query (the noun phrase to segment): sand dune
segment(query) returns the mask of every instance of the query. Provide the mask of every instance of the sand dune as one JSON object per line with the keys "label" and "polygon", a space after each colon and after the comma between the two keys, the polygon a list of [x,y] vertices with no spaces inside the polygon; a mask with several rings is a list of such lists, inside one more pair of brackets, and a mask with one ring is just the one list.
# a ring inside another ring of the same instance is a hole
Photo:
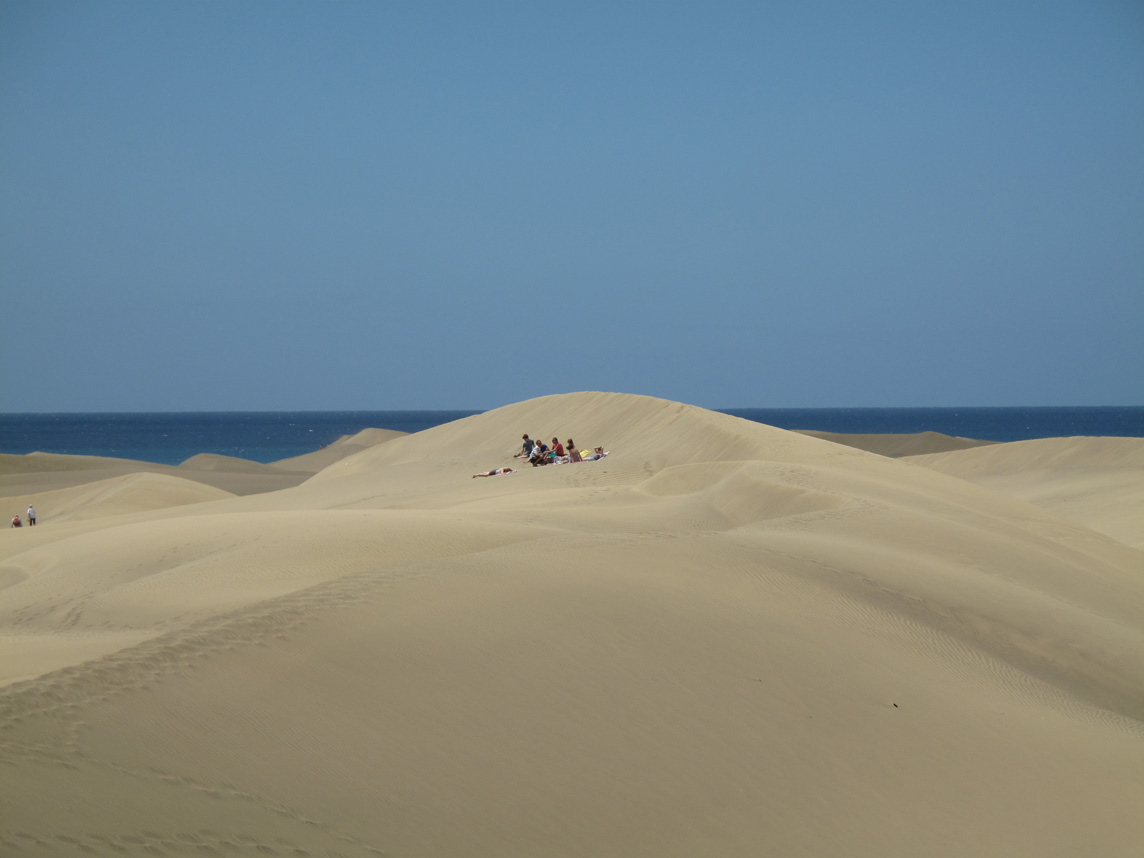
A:
{"label": "sand dune", "polygon": [[146,471],[141,471],[53,491],[0,498],[0,510],[13,509],[20,511],[30,503],[36,507],[42,524],[45,514],[49,515],[52,523],[115,516],[150,510],[167,510],[173,507],[235,496],[233,494],[198,482]]}
{"label": "sand dune", "polygon": [[44,493],[138,473],[162,474],[215,487],[234,494],[243,495],[274,491],[296,485],[310,476],[313,471],[259,463],[215,454],[200,454],[176,466],[133,460],[104,457],[38,453],[22,455],[0,454],[0,497]]}
{"label": "sand dune", "polygon": [[905,434],[846,434],[806,430],[798,430],[803,434],[894,458],[909,456],[931,454],[991,445],[996,442],[952,436],[930,431]]}
{"label": "sand dune", "polygon": [[913,457],[909,461],[1015,496],[1061,515],[1137,548],[1144,548],[1144,438],[1060,438],[1017,442],[986,449]]}
{"label": "sand dune", "polygon": [[275,469],[270,465],[236,457],[218,454],[202,453],[191,457],[180,463],[177,467],[185,471],[223,471],[235,473],[271,474],[275,473]]}
{"label": "sand dune", "polygon": [[272,463],[273,467],[294,471],[300,471],[312,474],[341,459],[365,449],[408,434],[403,432],[374,428],[367,428],[353,435],[343,436],[331,444],[310,453],[282,460]]}
{"label": "sand dune", "polygon": [[[364,448],[283,491],[129,510],[0,533],[0,645],[7,654],[0,697],[1,851],[442,856],[922,855],[1137,856],[1144,842],[1144,553],[1065,516],[935,469],[673,402],[628,395],[587,392],[534,399]],[[607,459],[475,480],[469,474],[508,463],[523,431],[611,449]],[[1004,444],[947,455],[989,454]]]}

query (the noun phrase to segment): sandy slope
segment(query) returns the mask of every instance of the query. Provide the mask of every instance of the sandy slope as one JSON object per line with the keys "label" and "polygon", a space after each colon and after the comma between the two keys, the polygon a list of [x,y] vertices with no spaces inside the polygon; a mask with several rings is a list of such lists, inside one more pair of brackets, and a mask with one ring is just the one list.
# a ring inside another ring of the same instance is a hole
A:
{"label": "sandy slope", "polygon": [[[1144,554],[1055,513],[935,470],[676,403],[630,395],[581,393],[531,400],[363,449],[284,491],[123,512],[0,533],[0,637],[8,686],[0,691],[0,852],[39,855],[58,851],[419,856],[924,855],[1140,855],[1144,840]],[[522,432],[611,449],[608,459],[477,480],[469,474],[504,464]]]}
{"label": "sandy slope", "polygon": [[846,434],[807,430],[798,430],[803,434],[890,457],[900,457],[938,453],[991,445],[995,442],[946,435],[931,431],[903,434]]}
{"label": "sandy slope", "polygon": [[1144,438],[1089,438],[1085,437],[1032,440],[1001,445],[991,448],[913,457],[909,461],[1021,498],[1135,547],[1144,549]]}
{"label": "sandy slope", "polygon": [[[145,473],[163,475],[220,489],[224,494],[247,495],[275,491],[297,485],[326,466],[368,448],[408,434],[396,431],[370,428],[345,436],[317,451],[267,464],[216,454],[198,454],[175,466],[106,457],[37,453],[24,455],[0,454],[0,514],[11,507],[9,518],[18,513],[22,516],[29,503],[34,504],[41,519],[58,520],[65,510],[55,507],[57,491]],[[142,508],[158,508],[192,502],[193,492],[188,493],[186,500],[175,501],[162,494],[150,502],[136,491]],[[204,500],[212,496],[207,492],[194,500]]]}
{"label": "sandy slope", "polygon": [[22,500],[24,509],[30,503],[36,507],[41,527],[45,522],[45,515],[53,524],[67,521],[101,518],[149,510],[165,510],[178,506],[232,497],[232,493],[194,481],[147,471],[140,471],[67,488],[0,499],[0,510],[12,508],[20,510]]}
{"label": "sandy slope", "polygon": [[[101,457],[38,453],[24,455],[0,454],[0,497],[16,498],[144,472],[170,476],[219,488],[229,493],[242,495],[273,491],[297,485],[314,472],[301,469],[294,470],[230,457],[207,454],[196,456],[177,466],[140,461]],[[50,511],[37,509],[50,517]]]}
{"label": "sandy slope", "polygon": [[333,443],[313,452],[271,463],[273,467],[294,471],[302,471],[312,474],[341,459],[365,449],[408,434],[403,432],[376,428],[367,428],[353,435],[343,436]]}

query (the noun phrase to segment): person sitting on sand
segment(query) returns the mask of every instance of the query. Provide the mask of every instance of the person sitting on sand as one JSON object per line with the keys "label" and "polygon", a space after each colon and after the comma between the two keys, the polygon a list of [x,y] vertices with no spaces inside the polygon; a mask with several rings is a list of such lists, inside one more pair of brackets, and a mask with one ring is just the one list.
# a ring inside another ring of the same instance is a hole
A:
{"label": "person sitting on sand", "polygon": [[582,458],[572,439],[567,439],[567,451],[569,464],[570,463],[582,462]]}
{"label": "person sitting on sand", "polygon": [[548,447],[542,442],[536,442],[529,460],[534,467],[548,463]]}
{"label": "person sitting on sand", "polygon": [[10,527],[17,528],[23,526],[19,515],[13,517],[11,522]]}
{"label": "person sitting on sand", "polygon": [[565,454],[564,448],[557,437],[553,437],[550,458],[557,460],[561,459]]}
{"label": "person sitting on sand", "polygon": [[530,458],[534,447],[536,443],[526,434],[522,436],[523,440],[522,451],[513,456],[516,458],[521,458],[526,459]]}
{"label": "person sitting on sand", "polygon": [[510,474],[515,473],[515,470],[511,468],[502,467],[500,468],[494,469],[487,472],[477,473],[472,475],[473,478],[480,477],[489,477],[499,475]]}

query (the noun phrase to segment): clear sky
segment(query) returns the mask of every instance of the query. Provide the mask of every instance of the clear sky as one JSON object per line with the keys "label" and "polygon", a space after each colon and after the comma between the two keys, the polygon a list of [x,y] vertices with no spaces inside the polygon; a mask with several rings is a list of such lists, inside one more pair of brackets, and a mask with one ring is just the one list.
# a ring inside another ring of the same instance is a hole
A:
{"label": "clear sky", "polygon": [[897,2],[367,3],[0,0],[0,411],[487,409],[547,393],[594,389],[648,394],[714,408],[779,407],[1144,404],[1144,4],[1136,0]]}

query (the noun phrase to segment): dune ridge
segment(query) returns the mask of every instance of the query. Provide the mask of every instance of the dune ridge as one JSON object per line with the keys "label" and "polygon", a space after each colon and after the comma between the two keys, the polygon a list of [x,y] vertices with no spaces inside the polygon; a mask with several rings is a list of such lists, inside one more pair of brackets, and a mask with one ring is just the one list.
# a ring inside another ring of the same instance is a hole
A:
{"label": "dune ridge", "polygon": [[401,431],[374,428],[368,428],[354,434],[342,436],[334,442],[318,450],[300,456],[288,458],[271,463],[272,467],[293,471],[301,471],[312,474],[341,459],[360,451],[409,434]]}
{"label": "dune ridge", "polygon": [[233,493],[197,482],[150,471],[139,471],[53,491],[0,498],[0,509],[18,509],[31,503],[41,510],[48,513],[53,524],[68,521],[126,514],[148,510],[165,510],[186,504],[198,503],[234,496]]}
{"label": "dune ridge", "polygon": [[137,473],[159,474],[200,483],[240,495],[268,492],[296,485],[311,475],[312,471],[275,467],[233,457],[225,457],[214,454],[200,454],[176,466],[107,457],[41,453],[31,453],[26,455],[0,454],[0,497],[29,496]]}
{"label": "dune ridge", "polygon": [[1028,501],[1137,548],[1144,548],[1144,438],[1106,438],[1043,439],[1010,443],[991,450],[978,450],[909,457],[910,462],[964,479]]}
{"label": "dune ridge", "polygon": [[[295,485],[267,493],[212,497],[163,508],[157,496],[189,497],[180,483],[137,480],[156,503],[88,508],[91,515],[0,534],[0,646],[15,654],[0,687],[0,758],[14,776],[0,781],[0,848],[21,855],[58,850],[450,856],[533,855],[1134,855],[1144,846],[1144,553],[1065,515],[912,459],[899,459],[669,401],[628,394],[587,392],[540,397],[351,452]],[[611,449],[603,461],[532,469],[512,459],[522,432]],[[1080,440],[1054,463],[1136,460]],[[998,444],[940,455],[998,457],[1019,474],[1018,459]],[[513,463],[518,473],[474,481],[469,474]]]}
{"label": "dune ridge", "polygon": [[797,430],[803,434],[887,456],[896,458],[908,456],[931,454],[991,445],[998,442],[951,436],[931,431],[902,434],[853,434],[837,433],[809,430]]}

